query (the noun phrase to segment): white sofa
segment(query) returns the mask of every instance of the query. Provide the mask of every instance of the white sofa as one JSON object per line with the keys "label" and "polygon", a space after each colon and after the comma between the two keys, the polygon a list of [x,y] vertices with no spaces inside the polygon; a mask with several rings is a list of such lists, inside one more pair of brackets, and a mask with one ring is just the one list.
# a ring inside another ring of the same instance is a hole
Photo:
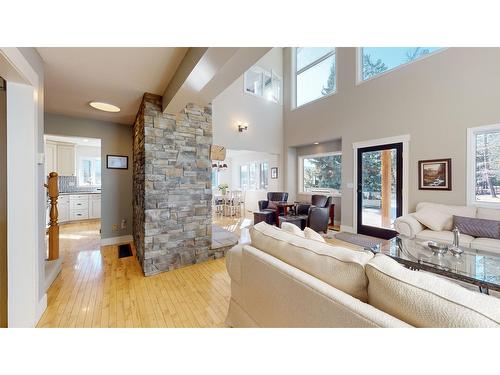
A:
{"label": "white sofa", "polygon": [[[416,212],[425,209],[430,209],[434,210],[439,214],[445,214],[450,216],[450,223],[446,229],[448,230],[436,231],[428,228],[419,222],[415,217],[415,213],[409,214],[396,219],[394,225],[397,232],[407,237],[448,243],[452,243],[453,239],[453,234],[451,231],[451,221],[453,215],[493,220],[500,220],[500,210],[476,207],[468,206],[458,206],[448,205],[426,202],[420,202],[416,208]],[[477,238],[464,234],[460,234],[460,245],[472,248],[491,252],[500,253],[500,240],[489,238]]]}
{"label": "white sofa", "polygon": [[226,255],[227,268],[231,279],[231,295],[226,324],[233,327],[460,327],[500,327],[500,299],[467,290],[454,283],[429,274],[408,270],[387,256],[379,254],[375,257],[370,251],[356,251],[301,237],[262,222],[251,228],[251,244],[234,246]]}

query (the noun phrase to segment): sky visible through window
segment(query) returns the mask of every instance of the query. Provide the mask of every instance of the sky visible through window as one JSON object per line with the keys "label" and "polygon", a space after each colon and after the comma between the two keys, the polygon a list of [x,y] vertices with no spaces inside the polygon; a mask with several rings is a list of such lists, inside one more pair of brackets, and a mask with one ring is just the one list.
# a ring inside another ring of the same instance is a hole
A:
{"label": "sky visible through window", "polygon": [[[336,91],[336,64],[335,51],[334,47],[318,47],[310,48],[298,47],[296,50],[296,106],[299,107],[305,104],[325,96],[332,94]],[[429,54],[433,53],[442,49],[442,47],[365,47],[361,49],[362,51],[362,79],[365,80],[373,77],[402,65],[419,59]],[[322,59],[333,51],[334,53],[323,61]],[[310,65],[308,69],[302,70],[302,69]]]}
{"label": "sky visible through window", "polygon": [[365,80],[372,77],[395,68],[401,65],[414,61],[427,55],[442,49],[442,47],[364,47],[362,50],[363,61],[362,62],[362,68],[363,80]]}

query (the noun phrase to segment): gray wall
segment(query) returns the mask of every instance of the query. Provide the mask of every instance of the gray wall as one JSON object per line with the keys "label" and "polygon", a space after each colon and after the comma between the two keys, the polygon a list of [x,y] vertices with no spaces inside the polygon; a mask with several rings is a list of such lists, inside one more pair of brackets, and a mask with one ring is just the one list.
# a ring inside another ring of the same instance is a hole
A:
{"label": "gray wall", "polygon": [[[101,221],[102,238],[108,238],[131,234],[132,230],[132,128],[126,125],[87,119],[70,117],[61,115],[45,113],[45,134],[97,138],[101,138],[102,178],[102,186]],[[106,169],[106,154],[125,155],[129,156],[129,170]],[[112,224],[116,224],[120,227],[122,219],[127,219],[127,228],[112,232]]]}
{"label": "gray wall", "polygon": [[301,146],[296,148],[297,156],[311,155],[342,151],[342,143],[340,139],[336,140],[323,142],[317,145],[311,144],[313,145],[309,145]]}
{"label": "gray wall", "polygon": [[[342,175],[342,225],[352,226],[353,189],[346,189],[346,184],[354,181],[353,170],[353,142],[410,134],[409,166],[409,208],[411,212],[419,201],[431,201],[449,204],[466,204],[466,129],[470,127],[500,123],[500,76],[497,71],[500,60],[500,48],[450,48],[361,84],[356,85],[356,48],[337,48],[337,93],[331,96],[296,109],[291,108],[292,79],[291,48],[285,48],[284,53],[284,82],[285,86],[284,117],[284,150],[294,146],[338,138],[342,139],[343,162]],[[418,191],[417,160],[452,157],[453,191]],[[285,181],[294,181],[291,175],[296,174],[296,170],[287,168]]]}

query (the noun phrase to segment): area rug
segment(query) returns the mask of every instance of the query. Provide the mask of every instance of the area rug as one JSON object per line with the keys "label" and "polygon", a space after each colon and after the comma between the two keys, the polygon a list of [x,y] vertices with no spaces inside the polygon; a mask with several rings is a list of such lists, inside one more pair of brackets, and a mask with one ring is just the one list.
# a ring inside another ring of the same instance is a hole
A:
{"label": "area rug", "polygon": [[339,232],[341,233],[336,233],[332,236],[336,239],[350,243],[360,246],[370,248],[381,244],[387,240],[374,237],[364,235],[345,232]]}

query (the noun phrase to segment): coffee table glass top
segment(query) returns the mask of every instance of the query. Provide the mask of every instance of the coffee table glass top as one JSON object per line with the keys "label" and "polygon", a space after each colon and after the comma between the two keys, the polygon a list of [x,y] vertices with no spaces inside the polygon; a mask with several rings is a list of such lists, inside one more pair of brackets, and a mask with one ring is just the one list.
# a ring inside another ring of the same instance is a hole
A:
{"label": "coffee table glass top", "polygon": [[427,241],[423,240],[406,238],[401,235],[372,248],[370,250],[376,253],[379,252],[390,256],[410,268],[421,269],[477,285],[482,287],[500,291],[500,255],[493,253],[464,247],[460,247],[465,251],[459,256],[455,256],[449,251],[442,255],[436,255],[425,245]]}

